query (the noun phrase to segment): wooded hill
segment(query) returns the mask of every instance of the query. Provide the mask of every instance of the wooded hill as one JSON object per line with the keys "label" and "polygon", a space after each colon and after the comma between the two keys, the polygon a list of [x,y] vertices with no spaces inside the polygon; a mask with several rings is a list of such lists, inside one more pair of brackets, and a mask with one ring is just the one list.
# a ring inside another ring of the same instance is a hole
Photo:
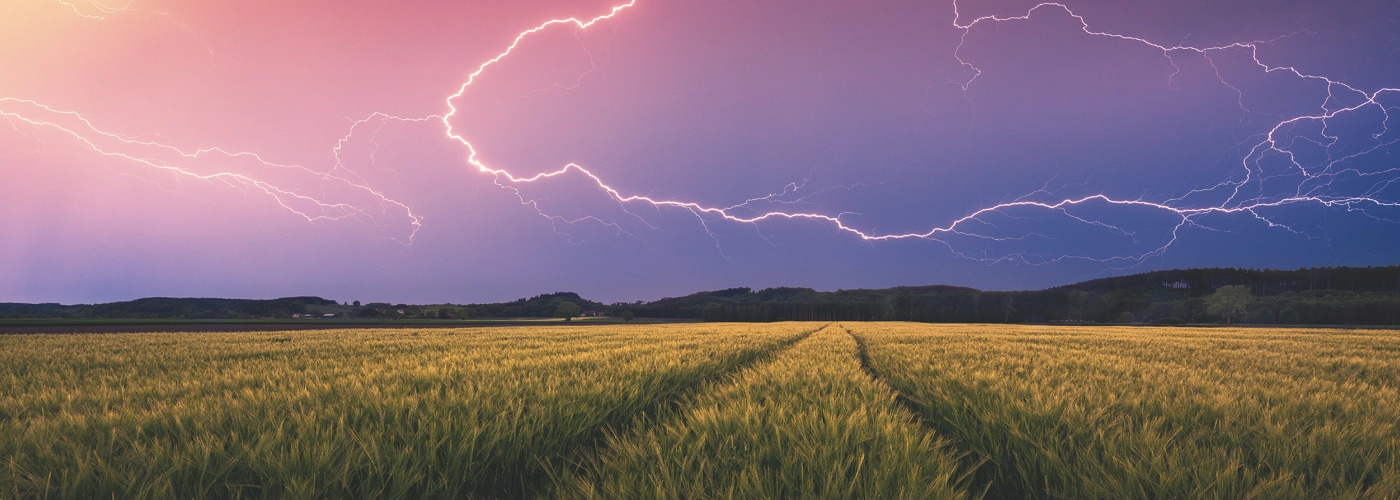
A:
{"label": "wooded hill", "polygon": [[1222,321],[1206,312],[1205,298],[1220,286],[1241,285],[1250,287],[1255,296],[1243,321],[1264,324],[1400,325],[1400,266],[1356,268],[1352,267],[1310,268],[1289,271],[1223,268],[1158,271],[1089,281],[1038,291],[980,291],[972,288],[937,286],[844,290],[820,292],[808,288],[732,289],[701,293],[644,303],[614,304],[607,310],[612,316],[631,309],[638,317],[687,318],[717,321],[834,320],[850,321],[889,320],[924,322],[1021,323],[1084,322],[1120,322],[1130,312],[1135,321],[1162,323],[1204,323]]}
{"label": "wooded hill", "polygon": [[1204,299],[1222,285],[1249,286],[1254,296],[1242,321],[1256,324],[1400,325],[1400,266],[1307,268],[1292,271],[1224,268],[1211,268],[1159,271],[1089,281],[1037,291],[982,291],[966,287],[928,286],[842,290],[822,292],[807,288],[782,287],[759,290],[733,288],[647,302],[605,304],[589,301],[572,292],[544,294],[502,303],[431,306],[372,304],[352,306],[317,297],[294,297],[268,300],[151,298],[105,304],[81,305],[0,303],[0,316],[14,318],[183,318],[187,319],[288,318],[297,313],[339,313],[352,317],[377,317],[369,312],[383,312],[387,318],[401,308],[409,313],[400,317],[426,317],[463,319],[553,317],[562,302],[573,302],[585,311],[602,311],[613,317],[631,310],[638,317],[732,321],[816,320],[1001,323],[1120,322],[1131,312],[1134,321],[1164,324],[1219,322],[1223,320],[1208,313]]}
{"label": "wooded hill", "polygon": [[221,319],[270,317],[279,318],[337,306],[337,302],[317,297],[291,297],[267,300],[244,299],[196,298],[176,298],[154,297],[128,301],[98,304],[65,305],[54,303],[33,304],[11,303],[0,303],[0,317],[11,318],[104,318]]}
{"label": "wooded hill", "polygon": [[16,303],[0,303],[0,318],[84,318],[107,319],[285,319],[305,313],[319,318],[328,313],[343,319],[443,319],[553,317],[561,302],[573,302],[586,311],[603,311],[606,304],[588,301],[572,291],[538,295],[505,303],[458,305],[419,305],[376,303],[342,303],[318,297],[293,297],[265,300],[197,298],[147,298],[113,303],[68,305],[53,303],[34,304]]}

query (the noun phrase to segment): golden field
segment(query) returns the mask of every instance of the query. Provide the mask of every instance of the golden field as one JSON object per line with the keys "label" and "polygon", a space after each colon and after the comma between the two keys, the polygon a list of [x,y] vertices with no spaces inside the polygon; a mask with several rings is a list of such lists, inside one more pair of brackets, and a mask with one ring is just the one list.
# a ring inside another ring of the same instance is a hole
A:
{"label": "golden field", "polygon": [[973,484],[985,486],[991,498],[1398,498],[1400,491],[1400,334],[1390,331],[1098,327],[1058,328],[1015,326],[855,324],[852,332],[866,344],[873,369],[899,391],[940,435],[953,437],[976,469]]}
{"label": "golden field", "polygon": [[1393,331],[842,323],[706,324],[193,334],[19,335],[0,337],[0,498],[1400,498],[1400,335]]}

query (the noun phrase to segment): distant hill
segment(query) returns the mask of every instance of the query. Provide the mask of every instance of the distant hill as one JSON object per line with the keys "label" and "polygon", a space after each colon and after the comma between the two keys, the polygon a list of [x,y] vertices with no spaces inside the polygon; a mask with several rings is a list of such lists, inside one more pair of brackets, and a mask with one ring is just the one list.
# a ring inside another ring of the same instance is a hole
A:
{"label": "distant hill", "polygon": [[559,292],[520,299],[506,303],[462,305],[418,305],[377,303],[349,305],[318,297],[291,297],[265,300],[202,298],[172,298],[158,297],[111,303],[67,305],[52,303],[36,304],[0,303],[0,318],[94,318],[117,319],[228,319],[291,318],[295,315],[312,314],[318,317],[328,314],[351,318],[416,318],[463,319],[477,317],[552,317],[562,301],[577,303],[584,311],[602,311],[608,307],[604,304],[587,300],[572,292]]}
{"label": "distant hill", "polygon": [[544,317],[553,317],[560,303],[567,301],[579,305],[582,311],[596,311],[600,312],[607,308],[605,304],[584,299],[574,292],[558,292],[550,294],[544,294],[505,303],[473,304],[462,306],[468,318]]}
{"label": "distant hill", "polygon": [[885,298],[898,295],[930,294],[935,295],[981,293],[971,288],[935,285],[934,286],[900,287],[879,290],[861,289],[820,292],[810,288],[777,287],[756,291],[746,287],[699,293],[638,304],[614,304],[607,309],[614,316],[628,309],[641,317],[705,319],[712,321],[837,320],[877,320],[883,317],[881,303]]}
{"label": "distant hill", "polygon": [[204,298],[176,298],[154,297],[121,302],[98,304],[63,305],[54,303],[30,304],[0,303],[0,317],[71,317],[94,318],[137,318],[226,319],[252,317],[289,317],[293,314],[306,313],[318,306],[338,306],[335,301],[314,297],[291,297],[267,300]]}
{"label": "distant hill", "polygon": [[1400,325],[1400,266],[1377,267],[1331,267],[1284,270],[1209,268],[1145,272],[1133,275],[1099,279],[1037,291],[982,291],[970,288],[945,286],[901,287],[820,292],[807,288],[774,288],[755,291],[748,288],[736,288],[631,304],[613,304],[607,311],[613,316],[629,310],[642,317],[685,318],[713,321],[836,320],[894,320],[924,322],[1029,323],[1072,322],[1117,322],[1130,312],[1135,322],[1184,323],[1205,323],[1219,320],[1206,312],[1204,298],[1222,285],[1248,285],[1256,296],[1244,321],[1256,323],[1375,325]]}
{"label": "distant hill", "polygon": [[1362,292],[1400,292],[1400,266],[1380,267],[1325,267],[1288,270],[1226,268],[1203,268],[1146,272],[1127,276],[1097,279],[1060,287],[1064,289],[1101,293],[1117,290],[1166,287],[1180,288],[1207,293],[1213,292],[1218,286],[1233,285],[1250,286],[1258,296],[1278,295],[1290,291],[1296,292],[1326,290]]}
{"label": "distant hill", "polygon": [[1243,321],[1263,324],[1400,325],[1400,266],[1376,267],[1329,267],[1286,270],[1211,268],[1157,271],[1093,280],[1038,291],[981,291],[973,288],[933,285],[823,292],[807,288],[780,287],[756,290],[745,287],[703,292],[645,302],[605,304],[588,300],[572,292],[557,292],[501,303],[429,306],[377,304],[348,305],[317,297],[293,297],[265,300],[194,298],[149,298],[95,305],[28,304],[0,303],[0,318],[174,318],[201,319],[285,317],[308,313],[364,317],[502,318],[553,316],[561,302],[574,302],[584,311],[597,311],[616,317],[629,310],[639,317],[728,321],[829,320],[854,321],[887,320],[929,322],[1010,323],[1097,322],[1123,321],[1128,313],[1135,322],[1180,323],[1207,323],[1219,320],[1206,312],[1204,298],[1222,285],[1249,285],[1255,297]]}

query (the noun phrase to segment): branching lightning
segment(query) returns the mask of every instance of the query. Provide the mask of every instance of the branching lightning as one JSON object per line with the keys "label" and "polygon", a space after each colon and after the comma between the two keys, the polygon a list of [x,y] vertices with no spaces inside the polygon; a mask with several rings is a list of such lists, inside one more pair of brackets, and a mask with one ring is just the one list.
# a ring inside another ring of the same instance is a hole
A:
{"label": "branching lightning", "polygon": [[[450,137],[468,148],[468,163],[495,177],[498,184],[520,192],[512,186],[535,182],[577,171],[620,205],[639,204],[683,209],[695,214],[709,233],[707,220],[754,224],[765,221],[804,219],[826,223],[866,241],[918,239],[942,242],[950,251],[965,258],[987,262],[1012,261],[1038,265],[1070,259],[1133,265],[1164,254],[1178,239],[1181,228],[1204,226],[1199,219],[1212,214],[1247,214],[1272,227],[1303,233],[1271,218],[1266,210],[1293,205],[1308,204],[1342,208],[1370,215],[1369,209],[1400,206],[1397,202],[1374,196],[1400,179],[1400,167],[1371,173],[1339,166],[1343,161],[1388,147],[1400,138],[1388,136],[1389,128],[1372,136],[1377,141],[1371,148],[1309,168],[1297,160],[1279,138],[1289,127],[1310,122],[1320,123],[1325,131],[1329,119],[1367,109],[1378,109],[1389,124],[1389,112],[1397,107],[1380,102],[1384,95],[1400,95],[1400,88],[1383,88],[1368,92],[1343,82],[1303,72],[1291,66],[1270,66],[1259,59],[1258,48],[1277,40],[1252,41],[1212,47],[1166,46],[1142,38],[1092,30],[1087,21],[1064,4],[1051,2],[1039,4],[1020,16],[983,16],[963,24],[955,1],[953,26],[964,33],[953,55],[961,65],[973,72],[971,77],[957,85],[965,92],[983,72],[960,55],[967,35],[980,24],[1030,19],[1037,10],[1059,8],[1080,22],[1085,34],[1137,43],[1160,51],[1179,74],[1173,53],[1193,53],[1208,58],[1214,53],[1247,49],[1255,64],[1268,73],[1285,72],[1305,80],[1325,83],[1328,93],[1317,114],[1291,117],[1279,121],[1245,156],[1240,174],[1178,197],[1163,200],[1119,199],[1102,194],[1039,202],[1034,195],[1050,193],[1043,189],[1011,201],[978,209],[946,225],[919,232],[880,234],[859,229],[842,220],[845,214],[775,211],[746,215],[737,213],[754,202],[779,199],[799,186],[791,184],[782,192],[752,199],[727,207],[709,207],[695,202],[625,194],[585,167],[572,162],[556,170],[529,176],[517,176],[504,169],[488,166],[478,159],[476,148],[464,137],[453,130],[450,120],[458,112],[452,101],[461,98],[475,79],[492,65],[509,56],[525,37],[557,24],[571,24],[583,30],[634,5],[636,0],[614,7],[609,13],[586,21],[573,18],[551,20],[519,34],[507,49],[478,67],[457,92],[448,98],[449,112],[441,117]],[[989,256],[960,251],[948,240],[953,237],[998,241],[1011,241],[1051,237],[1036,232],[1009,236],[992,236],[976,229],[980,226],[993,226],[988,216],[1012,217],[1011,212],[1038,210],[1060,214],[1078,223],[1130,236],[1134,231],[1071,212],[1092,203],[1149,210],[1168,215],[1175,220],[1166,243],[1132,255],[1031,255],[1021,251]],[[1245,196],[1242,189],[1266,175],[1260,162],[1271,155],[1285,156],[1304,179],[1291,194]],[[1330,194],[1327,189],[1332,180],[1347,174],[1378,179],[1361,195]],[[1191,205],[1187,200],[1226,192],[1224,201]],[[1336,106],[1337,93],[1345,93],[1358,102],[1349,106]],[[1242,91],[1220,76],[1220,83],[1241,94],[1241,106],[1244,112]]]}
{"label": "branching lightning", "polygon": [[[360,217],[373,221],[385,216],[387,211],[400,212],[409,219],[412,230],[404,243],[411,243],[413,236],[421,226],[422,217],[414,213],[411,208],[370,187],[340,165],[338,153],[344,141],[336,147],[336,166],[328,172],[318,172],[304,166],[274,163],[253,152],[233,152],[217,147],[188,151],[161,143],[104,131],[77,112],[61,110],[30,100],[0,97],[0,115],[18,130],[19,125],[55,131],[102,157],[127,161],[182,178],[221,183],[262,193],[272,198],[278,205],[310,222]],[[249,175],[227,170],[203,170],[215,158],[226,161],[240,161],[272,169],[290,171],[365,195],[377,201],[378,207],[360,206],[350,203],[326,201],[320,197],[281,187]],[[351,130],[375,118],[404,119],[377,114],[355,124]]]}
{"label": "branching lightning", "polygon": [[134,1],[130,1],[121,6],[110,6],[96,0],[87,0],[87,4],[91,5],[99,14],[93,14],[87,13],[75,3],[63,0],[57,0],[57,2],[69,8],[75,14],[80,17],[96,20],[105,20],[107,15],[131,10],[131,6]]}
{"label": "branching lightning", "polygon": [[[1179,75],[1178,57],[1201,57],[1214,69],[1217,80],[1240,96],[1240,110],[1246,114],[1245,91],[1221,75],[1214,58],[1243,51],[1266,74],[1283,74],[1324,87],[1327,94],[1310,114],[1282,117],[1264,134],[1243,145],[1246,152],[1237,170],[1211,185],[1161,199],[1121,199],[1103,193],[1057,199],[1049,186],[999,204],[976,209],[943,225],[920,231],[885,234],[857,227],[848,211],[832,215],[815,211],[764,211],[756,206],[807,204],[815,194],[791,199],[807,182],[789,184],[780,191],[723,207],[650,195],[628,194],[577,162],[549,171],[527,175],[484,163],[474,145],[452,125],[461,100],[483,72],[512,55],[529,36],[559,25],[583,31],[633,8],[638,0],[631,0],[595,17],[551,19],[519,33],[504,50],[477,66],[455,93],[446,97],[446,113],[419,118],[404,118],[379,112],[355,122],[334,149],[335,165],[326,173],[304,167],[271,163],[256,154],[211,148],[187,152],[169,146],[104,132],[76,114],[20,99],[0,98],[0,115],[11,121],[62,131],[97,153],[198,179],[215,180],[261,191],[292,212],[310,221],[381,214],[385,206],[407,214],[416,233],[423,219],[406,206],[385,196],[341,164],[340,152],[359,128],[386,121],[441,122],[447,139],[465,146],[467,163],[556,225],[592,222],[635,236],[619,223],[597,216],[566,217],[550,213],[520,191],[524,185],[579,175],[628,215],[654,229],[637,207],[683,210],[693,215],[709,236],[720,242],[709,224],[732,223],[753,225],[773,221],[805,220],[825,224],[862,241],[926,240],[940,243],[957,256],[987,263],[1010,262],[1038,265],[1075,259],[1128,268],[1164,254],[1180,239],[1183,228],[1211,229],[1204,218],[1217,215],[1246,215],[1268,226],[1312,237],[1270,213],[1277,209],[1303,205],[1342,209],[1385,222],[1398,222],[1381,212],[1400,207],[1400,202],[1384,197],[1400,180],[1400,167],[1368,171],[1351,165],[1349,161],[1393,146],[1400,138],[1390,127],[1390,112],[1400,107],[1400,88],[1363,89],[1349,83],[1262,60],[1258,50],[1285,37],[1205,47],[1161,44],[1139,37],[1094,30],[1088,21],[1063,3],[1046,1],[1016,16],[984,16],[965,21],[954,0],[952,27],[963,33],[952,55],[970,76],[954,84],[966,93],[984,72],[963,56],[969,35],[981,25],[1031,20],[1039,12],[1059,9],[1074,19],[1086,35],[1133,43],[1159,52]],[[1053,240],[1056,236],[1033,230],[996,231],[1000,224],[1053,217],[1084,227],[1136,240],[1142,231],[1089,214],[1099,210],[1134,210],[1157,214],[1170,221],[1160,243],[1128,254],[1063,253],[1045,254],[1013,249],[1004,251],[968,250],[962,242],[1016,242]],[[366,208],[319,200],[232,172],[203,173],[168,160],[106,147],[104,141],[123,147],[147,148],[173,155],[173,161],[196,162],[209,155],[249,160],[267,168],[294,169],[359,190],[377,200],[380,207]],[[1331,150],[1341,139],[1327,130],[1333,120],[1378,111],[1381,121],[1367,148],[1336,155]],[[78,127],[35,118],[5,108],[24,104],[76,122]],[[1312,162],[1299,158],[1299,144],[1324,151],[1324,161]],[[1265,192],[1264,182],[1288,181],[1290,188]],[[1340,183],[1366,185],[1348,192],[1338,191]],[[1281,168],[1265,165],[1281,160],[1288,166]]]}

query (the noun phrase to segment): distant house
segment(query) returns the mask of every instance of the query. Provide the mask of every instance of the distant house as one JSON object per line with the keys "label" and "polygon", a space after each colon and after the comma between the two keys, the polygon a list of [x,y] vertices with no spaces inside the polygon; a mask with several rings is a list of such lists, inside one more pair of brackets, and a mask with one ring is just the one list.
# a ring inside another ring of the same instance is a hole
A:
{"label": "distant house", "polygon": [[336,314],[323,314],[323,317],[328,318],[332,318],[336,317]]}
{"label": "distant house", "polygon": [[596,311],[585,311],[580,314],[581,317],[601,317],[606,315],[602,312]]}
{"label": "distant house", "polygon": [[292,318],[302,318],[303,315],[299,313],[296,313],[292,315]]}

